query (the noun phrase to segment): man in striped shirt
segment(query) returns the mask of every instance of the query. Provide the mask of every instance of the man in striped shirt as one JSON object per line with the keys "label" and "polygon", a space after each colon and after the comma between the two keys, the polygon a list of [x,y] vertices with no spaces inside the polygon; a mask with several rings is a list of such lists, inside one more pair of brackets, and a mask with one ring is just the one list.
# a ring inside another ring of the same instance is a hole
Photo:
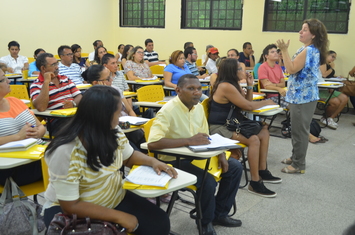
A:
{"label": "man in striped shirt", "polygon": [[147,63],[150,67],[154,65],[163,64],[165,64],[165,62],[159,61],[159,57],[157,52],[154,51],[154,44],[152,39],[146,39],[145,42],[145,46],[146,48],[144,52],[144,59],[145,63]]}
{"label": "man in striped shirt", "polygon": [[36,67],[40,69],[40,74],[37,80],[31,85],[30,90],[30,94],[33,104],[38,111],[44,111],[47,109],[51,109],[72,108],[77,106],[80,101],[82,97],[81,93],[74,84],[69,78],[65,76],[59,75],[58,64],[57,60],[49,53],[42,53],[37,57],[36,62]]}
{"label": "man in striped shirt", "polygon": [[185,63],[188,67],[191,73],[197,77],[197,78],[202,79],[206,78],[209,75],[205,73],[202,75],[201,76],[199,70],[201,69],[197,67],[196,64],[197,57],[198,57],[196,49],[193,47],[188,47],[184,50],[185,62]]}
{"label": "man in striped shirt", "polygon": [[79,65],[75,63],[73,63],[73,53],[70,47],[66,45],[58,47],[58,54],[61,58],[61,62],[59,62],[59,74],[61,75],[65,75],[75,83],[75,85],[79,85],[83,84],[83,79],[81,75],[81,69]]}

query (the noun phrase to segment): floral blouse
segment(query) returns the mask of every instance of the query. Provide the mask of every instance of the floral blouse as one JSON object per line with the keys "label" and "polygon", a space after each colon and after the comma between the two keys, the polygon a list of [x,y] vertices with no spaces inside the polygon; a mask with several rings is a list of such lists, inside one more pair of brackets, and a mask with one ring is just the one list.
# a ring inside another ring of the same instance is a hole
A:
{"label": "floral blouse", "polygon": [[130,60],[127,60],[124,70],[126,74],[130,71],[133,71],[134,76],[142,78],[149,78],[151,72],[149,66],[145,63],[136,63]]}
{"label": "floral blouse", "polygon": [[308,103],[319,99],[319,92],[317,84],[318,80],[321,76],[321,73],[319,68],[320,64],[320,52],[314,45],[310,45],[306,47],[301,47],[292,58],[292,60],[305,49],[307,49],[305,65],[301,70],[294,74],[291,74],[288,81],[288,90],[286,94],[286,101],[295,104],[299,104]]}

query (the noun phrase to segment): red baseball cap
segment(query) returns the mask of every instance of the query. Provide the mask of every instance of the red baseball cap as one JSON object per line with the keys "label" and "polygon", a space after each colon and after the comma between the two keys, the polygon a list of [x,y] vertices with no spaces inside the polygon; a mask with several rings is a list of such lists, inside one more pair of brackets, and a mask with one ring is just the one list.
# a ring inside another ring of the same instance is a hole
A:
{"label": "red baseball cap", "polygon": [[214,54],[219,53],[218,49],[214,47],[213,47],[209,49],[209,53]]}

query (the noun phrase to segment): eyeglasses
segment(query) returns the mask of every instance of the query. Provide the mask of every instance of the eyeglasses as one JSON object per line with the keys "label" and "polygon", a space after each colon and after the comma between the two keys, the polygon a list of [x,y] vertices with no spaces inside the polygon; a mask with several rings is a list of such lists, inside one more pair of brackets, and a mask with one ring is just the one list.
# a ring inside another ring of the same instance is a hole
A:
{"label": "eyeglasses", "polygon": [[60,64],[57,62],[54,63],[49,65],[51,67],[56,67]]}
{"label": "eyeglasses", "polygon": [[140,51],[135,52],[139,54],[144,54],[144,52]]}
{"label": "eyeglasses", "polygon": [[109,82],[111,78],[109,77],[110,78],[99,80],[96,81],[102,81],[102,82],[106,81]]}
{"label": "eyeglasses", "polygon": [[9,80],[5,75],[3,76],[4,78],[0,80],[0,83],[2,83]]}
{"label": "eyeglasses", "polygon": [[197,53],[192,53],[192,55],[197,56]]}
{"label": "eyeglasses", "polygon": [[68,53],[66,54],[62,54],[65,56],[73,56],[73,53]]}
{"label": "eyeglasses", "polygon": [[332,58],[335,59],[336,59],[336,56],[332,55]]}

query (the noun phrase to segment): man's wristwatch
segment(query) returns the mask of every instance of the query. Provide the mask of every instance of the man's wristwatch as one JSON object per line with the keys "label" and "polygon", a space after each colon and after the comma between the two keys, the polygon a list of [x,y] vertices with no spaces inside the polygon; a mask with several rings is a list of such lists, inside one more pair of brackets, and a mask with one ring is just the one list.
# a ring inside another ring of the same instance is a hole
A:
{"label": "man's wristwatch", "polygon": [[77,107],[77,105],[74,100],[71,101],[73,105],[73,107]]}

